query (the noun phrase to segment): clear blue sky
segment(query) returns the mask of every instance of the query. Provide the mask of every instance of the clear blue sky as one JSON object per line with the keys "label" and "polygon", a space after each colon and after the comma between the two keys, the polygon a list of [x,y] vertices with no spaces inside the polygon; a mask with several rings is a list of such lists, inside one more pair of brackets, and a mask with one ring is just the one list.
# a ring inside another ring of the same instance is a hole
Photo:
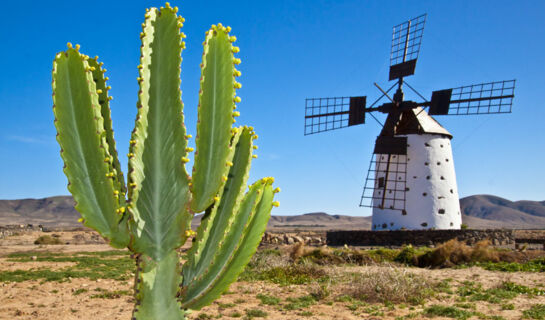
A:
{"label": "clear blue sky", "polygon": [[[259,158],[254,162],[251,179],[273,175],[283,191],[277,196],[281,204],[272,214],[297,214],[319,210],[334,214],[369,215],[369,210],[358,206],[375,139],[381,128],[369,118],[366,125],[303,137],[305,97],[365,95],[372,100],[380,94],[372,85],[375,80],[386,87],[392,26],[422,13],[428,13],[422,47],[415,75],[406,80],[427,97],[434,90],[484,82],[517,78],[513,114],[437,118],[455,136],[452,143],[460,195],[492,194],[511,199],[545,200],[545,108],[543,100],[545,80],[545,1],[293,1],[171,1],[186,19],[187,49],[183,53],[182,86],[188,129],[194,135],[200,63],[204,33],[211,25],[219,22],[231,26],[238,39],[242,88],[239,124],[253,125],[259,135]],[[84,53],[99,56],[107,68],[113,95],[112,114],[118,149],[125,167],[129,136],[134,123],[137,95],[137,66],[139,62],[139,34],[146,7],[164,5],[156,1],[100,1],[48,1],[4,2],[0,29],[0,107],[0,199],[35,198],[68,194],[53,123],[51,91],[51,69],[54,53],[66,49],[66,42],[79,43]]]}

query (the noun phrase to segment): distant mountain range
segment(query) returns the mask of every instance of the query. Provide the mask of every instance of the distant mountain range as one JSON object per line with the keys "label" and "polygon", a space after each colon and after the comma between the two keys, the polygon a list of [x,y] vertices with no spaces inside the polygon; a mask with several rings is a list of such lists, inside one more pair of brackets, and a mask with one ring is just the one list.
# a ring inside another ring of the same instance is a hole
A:
{"label": "distant mountain range", "polygon": [[[474,229],[491,228],[505,228],[534,229],[545,228],[545,201],[513,201],[490,195],[476,195],[460,199],[461,208],[463,215],[463,223]],[[77,221],[80,217],[79,213],[74,209],[74,202],[71,196],[57,196],[39,199],[0,200],[0,225],[17,224],[29,224],[62,227],[81,226]],[[370,229],[371,223],[371,217],[363,217],[339,215],[332,215],[322,212],[316,212],[290,216],[272,216],[268,224],[268,229],[294,229],[292,228],[323,230],[330,229]],[[201,216],[196,216],[192,225],[197,225],[200,221]]]}

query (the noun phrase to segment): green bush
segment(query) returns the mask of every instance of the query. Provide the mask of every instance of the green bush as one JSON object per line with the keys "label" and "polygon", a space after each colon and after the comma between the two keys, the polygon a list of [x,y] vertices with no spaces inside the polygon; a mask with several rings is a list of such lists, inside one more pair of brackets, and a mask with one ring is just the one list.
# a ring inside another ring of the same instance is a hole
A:
{"label": "green bush", "polygon": [[41,236],[34,241],[34,244],[39,245],[55,245],[62,244],[62,241],[57,237],[53,237],[49,235],[43,235],[45,236]]}

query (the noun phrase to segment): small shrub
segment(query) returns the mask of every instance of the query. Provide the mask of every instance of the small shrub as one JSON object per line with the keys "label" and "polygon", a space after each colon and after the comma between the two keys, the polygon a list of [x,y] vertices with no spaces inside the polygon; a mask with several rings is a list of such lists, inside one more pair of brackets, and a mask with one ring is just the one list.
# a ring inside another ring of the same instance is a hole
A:
{"label": "small shrub", "polygon": [[515,305],[511,303],[507,304],[502,304],[501,307],[502,310],[513,310],[515,309]]}
{"label": "small shrub", "polygon": [[423,313],[427,316],[432,317],[438,316],[443,317],[453,318],[454,319],[465,320],[469,318],[475,314],[469,311],[450,306],[433,305],[426,308]]}
{"label": "small shrub", "polygon": [[268,313],[262,310],[258,309],[247,309],[246,312],[246,314],[250,319],[255,317],[259,317],[264,318],[268,316]]}
{"label": "small shrub", "polygon": [[50,236],[51,235],[45,235],[38,237],[34,242],[34,244],[39,245],[55,245],[62,244],[62,242],[59,238]]}
{"label": "small shrub", "polygon": [[422,303],[424,299],[432,295],[434,284],[422,277],[404,270],[395,269],[391,268],[382,268],[377,271],[369,272],[362,274],[357,274],[353,276],[347,289],[347,294],[356,299],[371,302],[378,302],[405,303],[418,304]]}
{"label": "small shrub", "polygon": [[73,293],[73,295],[79,295],[83,293],[88,292],[88,290],[84,288],[80,288],[76,290]]}
{"label": "small shrub", "polygon": [[306,295],[308,296],[304,296],[296,298],[287,298],[286,301],[291,302],[284,306],[284,309],[289,310],[296,310],[309,307],[309,306],[313,305],[317,302],[316,301],[314,297],[310,295]]}
{"label": "small shrub", "polygon": [[305,253],[305,244],[301,242],[294,244],[290,249],[289,255],[291,260],[295,262],[297,262]]}
{"label": "small shrub", "polygon": [[99,298],[100,299],[116,299],[120,298],[125,295],[127,296],[132,294],[129,291],[125,290],[118,290],[110,291],[105,289],[99,288],[97,288],[94,290],[101,293],[91,295],[90,298],[93,299]]}
{"label": "small shrub", "polygon": [[502,289],[510,292],[514,292],[520,294],[526,294],[532,296],[541,296],[545,295],[545,290],[537,288],[532,288],[522,285],[517,284],[512,282],[503,282],[500,287]]}
{"label": "small shrub", "polygon": [[278,305],[280,301],[280,299],[276,297],[270,296],[263,294],[258,294],[257,297],[261,302],[262,304],[267,305]]}
{"label": "small shrub", "polygon": [[417,266],[419,257],[424,255],[433,250],[427,247],[416,248],[411,245],[408,245],[403,247],[399,253],[395,256],[394,261],[400,263],[408,265],[413,265]]}
{"label": "small shrub", "polygon": [[239,276],[239,280],[246,281],[267,281],[281,285],[298,285],[311,283],[315,280],[322,281],[328,279],[327,273],[320,267],[310,264],[294,264],[283,267],[266,268],[263,270],[247,269]]}
{"label": "small shrub", "polygon": [[478,242],[473,248],[466,245],[466,244],[455,239],[452,239],[440,245],[434,250],[426,253],[418,257],[418,266],[423,267],[452,267],[458,265],[485,262],[499,262],[499,255],[497,251],[489,247],[489,241],[485,240]]}
{"label": "small shrub", "polygon": [[326,283],[321,283],[313,285],[310,290],[310,295],[316,299],[317,301],[322,300],[328,297],[331,293],[329,289],[330,285],[330,281]]}
{"label": "small shrub", "polygon": [[525,262],[521,263],[515,262],[492,262],[476,263],[475,265],[483,268],[486,270],[492,271],[515,272],[545,272],[545,258],[538,258]]}
{"label": "small shrub", "polygon": [[530,309],[523,311],[523,318],[529,319],[544,320],[545,318],[545,304],[536,304],[538,305],[533,305]]}

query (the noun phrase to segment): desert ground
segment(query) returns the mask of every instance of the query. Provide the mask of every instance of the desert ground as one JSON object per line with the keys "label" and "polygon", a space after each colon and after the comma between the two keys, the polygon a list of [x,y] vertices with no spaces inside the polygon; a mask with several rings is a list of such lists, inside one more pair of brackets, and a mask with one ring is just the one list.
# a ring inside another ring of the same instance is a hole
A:
{"label": "desert ground", "polygon": [[[545,319],[545,265],[542,251],[536,250],[519,256],[525,257],[520,261],[509,263],[468,264],[441,268],[412,267],[399,262],[399,250],[381,249],[361,251],[351,248],[338,249],[282,245],[262,247],[239,278],[222,297],[209,306],[190,314],[188,319],[250,319],[255,318],[278,319],[535,319]],[[59,244],[33,244],[44,232],[31,232],[13,235],[0,240],[0,319],[130,319],[134,300],[132,293],[132,261],[127,251],[112,249],[91,231],[46,233]],[[512,272],[512,267],[518,265],[525,271]],[[179,252],[182,260],[187,246]]]}

